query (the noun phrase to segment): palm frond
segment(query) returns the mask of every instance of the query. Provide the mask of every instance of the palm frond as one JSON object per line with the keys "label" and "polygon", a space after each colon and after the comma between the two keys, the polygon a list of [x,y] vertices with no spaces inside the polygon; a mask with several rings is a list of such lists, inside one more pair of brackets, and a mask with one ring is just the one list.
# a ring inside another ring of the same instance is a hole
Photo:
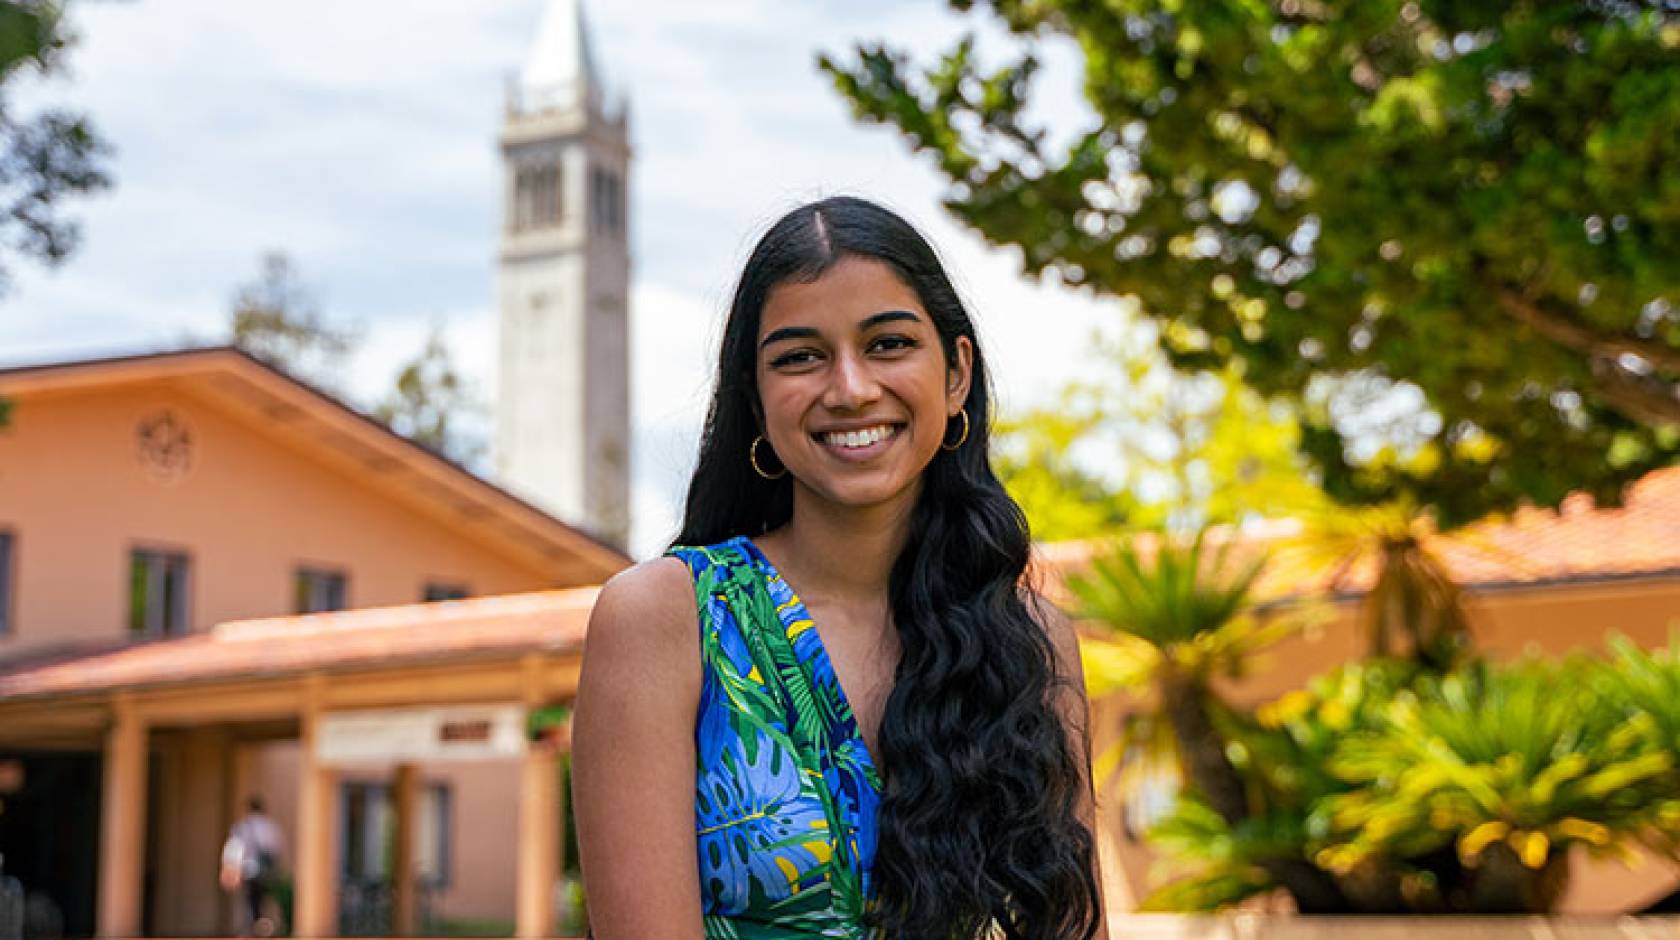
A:
{"label": "palm frond", "polygon": [[1234,542],[1226,540],[1209,550],[1205,529],[1186,542],[1159,536],[1118,542],[1093,558],[1089,573],[1069,578],[1068,585],[1078,602],[1077,617],[1102,624],[1117,636],[1141,640],[1182,667],[1197,669],[1253,652],[1257,639],[1272,643],[1284,629],[1276,622],[1264,622],[1245,616],[1252,600],[1253,586],[1266,565],[1264,556],[1238,563],[1233,557]]}

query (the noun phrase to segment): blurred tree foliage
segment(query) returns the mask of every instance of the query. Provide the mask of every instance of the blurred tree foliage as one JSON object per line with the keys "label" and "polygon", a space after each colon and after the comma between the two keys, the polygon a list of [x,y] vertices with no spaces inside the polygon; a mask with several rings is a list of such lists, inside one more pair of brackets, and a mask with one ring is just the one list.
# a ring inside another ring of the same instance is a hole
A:
{"label": "blurred tree foliage", "polygon": [[[1680,13],[1672,3],[1623,0],[1537,4],[1485,4],[1438,0],[1111,0],[950,0],[959,12],[984,7],[1022,42],[1005,62],[984,64],[971,35],[930,65],[882,43],[861,45],[854,60],[819,59],[861,119],[895,126],[916,150],[930,153],[949,182],[943,204],[995,244],[1019,247],[1027,271],[1139,301],[1175,365],[1232,371],[1265,396],[1282,395],[1301,406],[1301,447],[1323,471],[1323,486],[1342,502],[1371,503],[1411,496],[1450,526],[1528,501],[1550,507],[1577,488],[1613,504],[1626,483],[1680,456],[1680,154]],[[1056,147],[1031,108],[1038,43],[1070,40],[1083,52],[1090,127]],[[1362,453],[1359,431],[1335,415],[1366,412],[1411,392],[1419,405],[1401,445]]]}
{"label": "blurred tree foliage", "polygon": [[434,325],[423,350],[400,370],[393,388],[375,408],[375,417],[409,439],[457,463],[469,464],[483,456],[485,446],[482,441],[468,436],[460,429],[463,419],[481,414],[486,410],[466,380],[457,370],[444,339],[441,326]]}
{"label": "blurred tree foliage", "polygon": [[355,331],[331,326],[323,317],[313,291],[303,282],[293,261],[284,253],[272,250],[261,257],[259,276],[237,289],[231,303],[229,333],[232,343],[253,356],[288,373],[332,391],[342,391],[340,384],[347,358],[353,353],[361,340]]}
{"label": "blurred tree foliage", "polygon": [[[322,314],[314,291],[304,282],[293,261],[284,252],[272,251],[262,256],[258,277],[236,290],[230,308],[229,335],[232,343],[256,358],[343,398],[347,394],[342,381],[348,362],[364,341],[360,329],[332,325]],[[486,409],[454,364],[439,325],[434,325],[421,352],[401,366],[390,391],[373,406],[373,417],[409,439],[457,463],[470,464],[483,456],[484,444],[463,431],[461,425]]]}
{"label": "blurred tree foliage", "polygon": [[1106,537],[1120,530],[1170,529],[1183,533],[1210,525],[1241,523],[1253,516],[1277,518],[1307,513],[1327,502],[1297,448],[1299,435],[1292,411],[1277,403],[1268,403],[1230,370],[1190,376],[1166,364],[1155,345],[1153,324],[1144,321],[1094,338],[1094,376],[1066,384],[1053,406],[1035,409],[999,423],[995,464],[1001,479],[1029,516],[1035,538],[1046,541]]}
{"label": "blurred tree foliage", "polygon": [[[0,0],[0,295],[10,286],[7,266],[10,256],[30,258],[52,265],[62,262],[79,243],[80,226],[60,214],[63,200],[109,188],[111,181],[102,164],[111,149],[95,132],[85,116],[54,108],[26,117],[19,117],[5,95],[22,76],[51,74],[60,67],[71,40],[62,20],[63,5],[45,0]],[[9,419],[10,403],[0,398],[0,428]]]}
{"label": "blurred tree foliage", "polygon": [[49,75],[60,69],[71,41],[62,17],[63,5],[45,0],[0,0],[0,292],[9,287],[5,257],[15,255],[53,264],[63,261],[79,242],[80,226],[60,214],[64,199],[96,192],[112,185],[103,163],[111,151],[85,116],[61,109],[49,109],[20,118],[4,93],[26,75]]}

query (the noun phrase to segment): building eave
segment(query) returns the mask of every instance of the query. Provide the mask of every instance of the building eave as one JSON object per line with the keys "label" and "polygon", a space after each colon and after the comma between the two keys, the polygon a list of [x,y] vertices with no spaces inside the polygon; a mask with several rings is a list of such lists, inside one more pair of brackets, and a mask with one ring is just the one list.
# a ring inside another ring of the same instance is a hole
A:
{"label": "building eave", "polygon": [[486,519],[496,523],[488,528],[526,552],[581,570],[577,583],[598,583],[632,563],[631,557],[582,527],[563,521],[519,496],[476,475],[462,465],[391,430],[388,426],[324,391],[234,347],[223,345],[138,353],[0,367],[0,397],[23,401],[33,397],[78,393],[134,383],[162,381],[200,389],[199,393],[236,401],[276,428],[303,427],[309,436],[327,441],[354,461],[356,467],[384,484],[402,487],[460,517]]}

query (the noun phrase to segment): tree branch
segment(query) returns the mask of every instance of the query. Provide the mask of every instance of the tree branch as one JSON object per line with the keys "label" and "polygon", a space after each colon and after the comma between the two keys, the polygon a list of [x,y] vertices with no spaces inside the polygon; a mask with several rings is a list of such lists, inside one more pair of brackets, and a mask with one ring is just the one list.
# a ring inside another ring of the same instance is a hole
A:
{"label": "tree branch", "polygon": [[1593,390],[1597,397],[1629,419],[1648,425],[1673,424],[1680,425],[1680,383],[1671,382],[1652,375],[1643,375],[1626,370],[1613,356],[1593,357],[1591,365],[1594,378]]}
{"label": "tree branch", "polygon": [[1680,373],[1680,349],[1659,341],[1622,334],[1608,334],[1600,332],[1565,315],[1546,309],[1518,292],[1506,287],[1494,287],[1494,294],[1499,306],[1511,317],[1566,348],[1594,357],[1612,357],[1623,354],[1635,355],[1664,371]]}

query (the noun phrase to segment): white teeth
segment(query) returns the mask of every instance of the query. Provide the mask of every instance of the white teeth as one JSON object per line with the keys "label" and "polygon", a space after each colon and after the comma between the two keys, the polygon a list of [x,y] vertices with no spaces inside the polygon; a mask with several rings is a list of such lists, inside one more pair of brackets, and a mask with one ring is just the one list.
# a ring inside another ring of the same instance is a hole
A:
{"label": "white teeth", "polygon": [[824,441],[832,445],[850,448],[859,448],[871,445],[894,434],[894,428],[888,425],[882,425],[876,427],[854,431],[828,433],[822,436]]}

